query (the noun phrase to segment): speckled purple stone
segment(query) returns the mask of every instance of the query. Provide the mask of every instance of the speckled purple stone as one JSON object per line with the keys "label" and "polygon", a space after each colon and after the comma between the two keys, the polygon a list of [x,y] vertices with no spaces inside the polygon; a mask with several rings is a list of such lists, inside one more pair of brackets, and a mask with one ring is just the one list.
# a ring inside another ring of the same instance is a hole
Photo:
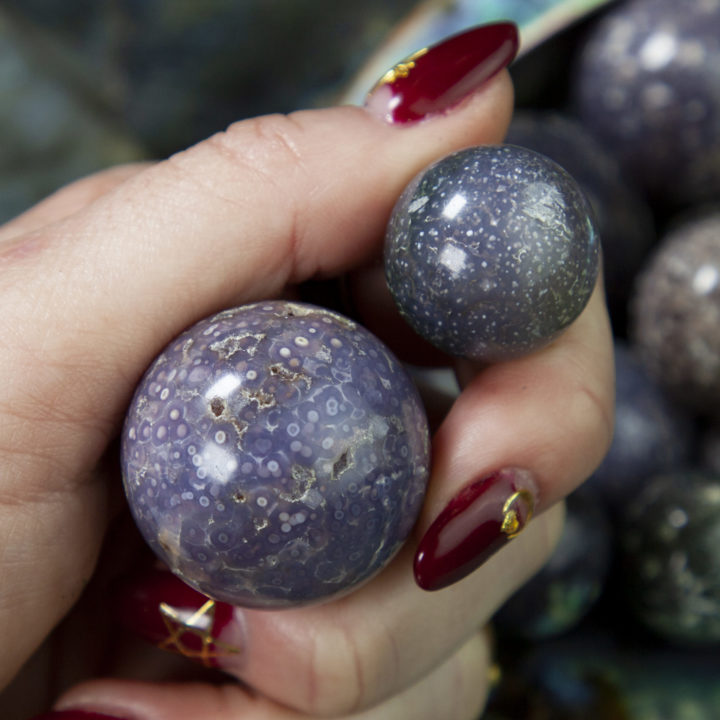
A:
{"label": "speckled purple stone", "polygon": [[531,150],[511,145],[471,147],[441,159],[414,178],[397,201],[386,233],[385,264],[387,282],[402,315],[420,335],[449,354],[485,361],[496,361],[523,355],[549,343],[578,316],[589,300],[598,273],[599,241],[590,205],[572,176],[548,158]]}
{"label": "speckled purple stone", "polygon": [[714,0],[627,0],[616,4],[592,26],[576,63],[571,101],[584,124],[600,138],[641,186],[664,201],[679,204],[715,200],[720,193],[720,4]]}
{"label": "speckled purple stone", "polygon": [[137,390],[126,418],[122,454],[125,488],[134,517],[147,542],[178,576],[210,597],[236,605],[261,608],[287,608],[325,600],[350,590],[386,565],[407,538],[421,507],[429,471],[429,441],[425,413],[411,379],[387,348],[369,332],[341,315],[306,304],[270,301],[224,311],[197,324],[175,339],[150,367]]}

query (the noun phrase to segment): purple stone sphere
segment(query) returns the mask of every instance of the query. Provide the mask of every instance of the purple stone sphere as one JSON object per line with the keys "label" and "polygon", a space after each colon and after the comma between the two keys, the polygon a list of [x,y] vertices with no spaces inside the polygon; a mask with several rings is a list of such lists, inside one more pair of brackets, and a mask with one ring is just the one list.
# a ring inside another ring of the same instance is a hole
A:
{"label": "purple stone sphere", "polygon": [[145,373],[129,409],[123,434],[122,461],[125,489],[136,523],[153,550],[178,576],[209,597],[235,605],[267,609],[297,607],[337,597],[372,577],[391,560],[411,531],[421,507],[429,473],[429,433],[424,409],[411,378],[390,351],[368,331],[339,314],[303,303],[270,300],[225,311],[192,326],[169,345]]}
{"label": "purple stone sphere", "polygon": [[489,362],[521,356],[548,344],[579,315],[588,302],[598,274],[599,240],[592,209],[576,181],[561,167],[542,154],[514,145],[470,147],[445,157],[414,177],[396,203],[385,236],[385,269],[387,282],[401,314],[422,337],[451,355]]}
{"label": "purple stone sphere", "polygon": [[690,205],[716,201],[720,193],[720,4],[714,0],[627,0],[614,4],[590,29],[574,65],[570,102],[582,122],[620,162],[627,173],[662,205]]}

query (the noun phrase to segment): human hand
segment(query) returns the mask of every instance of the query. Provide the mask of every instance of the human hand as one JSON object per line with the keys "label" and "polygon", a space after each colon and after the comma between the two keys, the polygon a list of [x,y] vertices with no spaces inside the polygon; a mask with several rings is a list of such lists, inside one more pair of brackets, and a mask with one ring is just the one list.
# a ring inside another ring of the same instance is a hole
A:
{"label": "human hand", "polygon": [[[96,565],[107,528],[124,522],[113,444],[134,387],[150,361],[172,337],[202,316],[253,299],[283,296],[308,278],[336,276],[365,266],[378,256],[390,208],[411,176],[429,163],[463,146],[501,141],[511,114],[512,94],[508,76],[495,67],[460,93],[450,94],[405,125],[386,113],[403,79],[376,88],[367,109],[341,108],[248,120],[162,163],[113,170],[69,186],[0,230],[0,292],[4,308],[0,350],[7,377],[0,393],[0,574],[0,643],[11,650],[0,657],[0,685],[6,685],[73,605],[75,609],[54,636],[50,654],[36,655],[5,695],[9,717],[23,717],[16,687],[62,687],[78,667],[85,673],[119,675],[125,679],[88,681],[65,692],[57,707],[89,710],[131,720],[336,717],[475,717],[485,700],[490,641],[480,629],[495,609],[546,560],[559,533],[562,515],[558,502],[594,470],[609,442],[612,395],[610,334],[600,291],[561,339],[534,355],[485,368],[459,367],[463,390],[434,436],[431,484],[415,535],[384,572],[351,595],[318,607],[272,613],[215,606],[214,638],[218,664],[242,683],[189,673],[189,664],[128,642],[111,612],[109,576],[130,570],[135,554],[122,545],[128,536],[114,531],[100,565]],[[462,581],[437,592],[423,592],[413,580],[413,555],[429,526],[464,487],[507,467],[530,472],[540,512],[519,536]],[[141,626],[148,601],[174,606],[186,590],[173,578],[159,571],[125,580],[125,614]],[[415,75],[441,72],[418,61]],[[94,579],[83,600],[76,602],[92,575]]]}

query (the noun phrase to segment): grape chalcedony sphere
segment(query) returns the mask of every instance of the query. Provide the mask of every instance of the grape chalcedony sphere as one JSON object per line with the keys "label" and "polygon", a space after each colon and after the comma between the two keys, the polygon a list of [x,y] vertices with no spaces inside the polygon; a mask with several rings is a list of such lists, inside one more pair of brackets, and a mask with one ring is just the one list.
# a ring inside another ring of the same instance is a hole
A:
{"label": "grape chalcedony sphere", "polygon": [[386,233],[385,264],[387,282],[402,315],[419,334],[449,354],[490,362],[520,356],[549,343],[578,316],[589,300],[597,277],[599,261],[599,239],[590,205],[574,179],[548,157],[514,145],[470,147],[439,160],[413,179],[396,203]]}
{"label": "grape chalcedony sphere", "polygon": [[261,608],[293,607],[330,599],[368,579],[388,563],[410,533],[422,504],[429,471],[429,438],[425,413],[410,377],[386,347],[368,331],[340,315],[308,304],[274,301],[237,307],[200,322],[175,339],[149,368],[137,390],[125,421],[122,454],[125,489],[135,520],[148,543],[176,574],[209,597],[236,605]]}

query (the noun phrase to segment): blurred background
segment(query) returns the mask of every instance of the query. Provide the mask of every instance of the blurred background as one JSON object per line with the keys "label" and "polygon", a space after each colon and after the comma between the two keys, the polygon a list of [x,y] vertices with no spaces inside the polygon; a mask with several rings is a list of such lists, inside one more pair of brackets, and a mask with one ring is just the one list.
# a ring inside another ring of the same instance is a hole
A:
{"label": "blurred background", "polygon": [[592,478],[569,499],[566,531],[548,566],[500,610],[493,622],[497,643],[497,683],[485,717],[495,720],[707,720],[720,718],[720,315],[720,0],[435,0],[367,0],[358,4],[323,0],[69,0],[5,0],[0,7],[0,222],[7,220],[68,181],[116,163],[165,157],[247,116],[343,102],[358,102],[382,71],[417,48],[467,26],[496,19],[514,19],[522,29],[522,54],[511,69],[517,90],[517,112],[507,140],[548,154],[578,179],[597,214],[604,254],[606,287],[616,341],[617,381],[616,435],[608,457]]}
{"label": "blurred background", "polygon": [[0,220],[7,219],[67,181],[108,165],[129,160],[162,157],[197,141],[241,118],[267,112],[283,112],[320,103],[336,94],[378,42],[413,5],[413,0],[370,0],[361,4],[311,0],[179,0],[171,3],[161,0],[76,0],[53,4],[42,0],[8,0],[0,8]]}

